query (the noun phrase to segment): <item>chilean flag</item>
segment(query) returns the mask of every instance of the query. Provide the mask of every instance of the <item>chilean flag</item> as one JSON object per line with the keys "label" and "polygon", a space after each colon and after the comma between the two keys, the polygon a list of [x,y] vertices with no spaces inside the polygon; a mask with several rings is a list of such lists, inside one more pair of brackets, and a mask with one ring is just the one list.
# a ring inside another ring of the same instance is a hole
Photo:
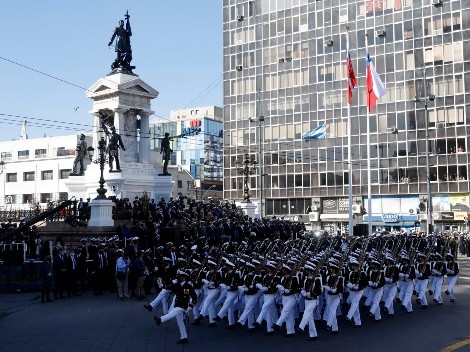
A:
{"label": "chilean flag", "polygon": [[354,88],[356,87],[356,83],[357,83],[352,63],[350,56],[349,47],[347,48],[347,52],[346,65],[347,65],[346,69],[346,73],[348,78],[347,83],[347,104],[351,104],[352,97]]}
{"label": "chilean flag", "polygon": [[386,91],[385,87],[377,73],[369,55],[368,49],[366,49],[366,79],[367,101],[368,111],[370,112],[376,105],[377,100],[381,97],[385,95]]}

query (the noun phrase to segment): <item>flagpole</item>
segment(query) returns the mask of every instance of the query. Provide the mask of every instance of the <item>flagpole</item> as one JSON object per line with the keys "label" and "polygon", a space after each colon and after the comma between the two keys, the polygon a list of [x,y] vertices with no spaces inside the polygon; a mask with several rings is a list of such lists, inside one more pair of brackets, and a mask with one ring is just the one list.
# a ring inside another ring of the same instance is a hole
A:
{"label": "flagpole", "polygon": [[[370,124],[369,107],[369,103],[368,105],[366,118],[367,120],[367,137],[366,141],[367,149],[367,202],[368,227],[368,234],[372,236],[372,210],[371,187],[371,172],[370,149]],[[366,49],[368,53],[368,36],[367,31],[365,35]],[[367,99],[369,99],[369,93],[367,93]],[[367,78],[367,72],[366,74],[366,80]],[[366,85],[366,91],[367,89],[367,83]]]}
{"label": "flagpole", "polygon": [[[352,172],[352,161],[351,140],[352,126],[351,122],[350,109],[350,103],[348,103],[347,106],[348,131],[347,135],[348,151],[348,205],[349,203],[348,212],[348,216],[349,236],[353,236],[353,214],[352,210],[353,200],[352,179],[353,181]],[[346,95],[347,97],[349,92],[350,76],[350,72],[349,67],[346,68],[347,76]],[[346,35],[347,51],[347,55],[349,55],[349,25],[346,25]]]}

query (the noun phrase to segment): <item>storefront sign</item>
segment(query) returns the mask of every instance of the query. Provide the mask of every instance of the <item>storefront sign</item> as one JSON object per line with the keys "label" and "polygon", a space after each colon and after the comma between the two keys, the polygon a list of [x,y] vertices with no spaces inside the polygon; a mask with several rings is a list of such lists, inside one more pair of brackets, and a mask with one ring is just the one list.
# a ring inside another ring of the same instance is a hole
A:
{"label": "storefront sign", "polygon": [[381,218],[384,223],[392,223],[399,222],[399,220],[400,218],[398,214],[383,214],[382,213]]}

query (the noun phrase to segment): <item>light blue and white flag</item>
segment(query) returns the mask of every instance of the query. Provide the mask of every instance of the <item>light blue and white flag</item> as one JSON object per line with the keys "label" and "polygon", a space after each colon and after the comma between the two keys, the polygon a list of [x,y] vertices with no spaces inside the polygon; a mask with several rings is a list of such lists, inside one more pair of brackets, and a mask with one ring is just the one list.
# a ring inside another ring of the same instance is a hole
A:
{"label": "light blue and white flag", "polygon": [[310,130],[303,135],[303,139],[306,141],[312,139],[325,139],[326,137],[326,125],[324,124],[320,124],[319,126],[315,128]]}

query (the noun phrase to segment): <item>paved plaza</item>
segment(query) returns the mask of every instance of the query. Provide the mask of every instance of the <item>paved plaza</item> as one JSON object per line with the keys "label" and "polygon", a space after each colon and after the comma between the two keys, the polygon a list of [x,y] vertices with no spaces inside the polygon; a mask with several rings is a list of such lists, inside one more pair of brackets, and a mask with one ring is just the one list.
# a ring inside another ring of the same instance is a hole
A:
{"label": "paved plaza", "polygon": [[202,352],[225,351],[251,352],[274,351],[416,351],[439,351],[447,347],[449,351],[470,351],[470,302],[470,258],[460,257],[461,275],[456,290],[457,298],[455,303],[449,303],[448,296],[444,295],[445,303],[441,306],[431,304],[428,310],[415,309],[414,314],[406,314],[398,308],[397,316],[393,319],[384,318],[381,323],[374,323],[363,313],[363,328],[354,330],[351,325],[343,320],[339,320],[340,335],[330,335],[320,328],[318,341],[306,341],[307,335],[286,338],[281,331],[274,336],[265,336],[263,328],[250,334],[245,328],[226,330],[226,320],[213,328],[207,328],[208,321],[204,321],[200,326],[188,326],[189,345],[176,345],[179,335],[174,319],[157,327],[154,322],[153,315],[142,307],[145,302],[134,300],[121,302],[112,294],[97,296],[88,293],[81,296],[57,300],[52,303],[40,304],[39,293],[18,293],[0,294],[0,351],[10,352],[73,351],[79,352],[92,351],[128,351],[133,352],[156,351],[198,351]]}

